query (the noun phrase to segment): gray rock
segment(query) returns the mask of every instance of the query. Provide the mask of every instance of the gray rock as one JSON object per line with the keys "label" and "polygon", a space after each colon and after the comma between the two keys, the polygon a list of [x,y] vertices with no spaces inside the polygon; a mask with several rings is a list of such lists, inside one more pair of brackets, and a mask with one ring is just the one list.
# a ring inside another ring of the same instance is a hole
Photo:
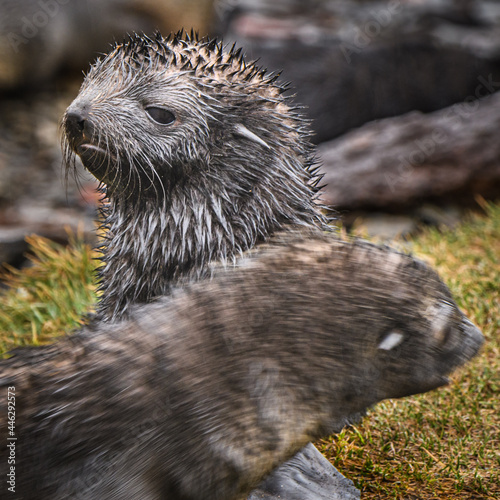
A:
{"label": "gray rock", "polygon": [[353,227],[353,232],[370,238],[375,238],[382,241],[392,240],[398,237],[408,236],[416,231],[418,227],[416,220],[410,216],[385,214],[375,213],[377,214],[368,214],[355,220]]}
{"label": "gray rock", "polygon": [[315,500],[359,500],[360,492],[355,488],[353,483],[342,475],[310,442],[301,452],[296,454],[293,458],[274,471],[264,482],[262,487],[253,491],[247,500],[276,500],[280,499],[295,500],[310,499],[313,495]]}
{"label": "gray rock", "polygon": [[[500,143],[497,138],[500,127],[500,94],[496,93],[482,99],[472,99],[429,114],[414,112],[401,116],[372,122],[337,139],[320,145],[318,151],[325,174],[324,180],[326,184],[324,201],[338,209],[394,209],[414,206],[431,201],[458,203],[473,203],[475,196],[494,197],[500,195]],[[485,79],[481,91],[499,84]]]}

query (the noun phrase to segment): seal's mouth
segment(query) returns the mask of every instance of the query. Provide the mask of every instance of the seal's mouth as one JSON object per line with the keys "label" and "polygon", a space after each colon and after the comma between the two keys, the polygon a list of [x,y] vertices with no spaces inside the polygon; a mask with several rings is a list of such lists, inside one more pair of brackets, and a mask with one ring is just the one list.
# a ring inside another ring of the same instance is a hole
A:
{"label": "seal's mouth", "polygon": [[135,188],[137,182],[133,174],[132,167],[126,158],[120,158],[119,153],[89,142],[84,142],[73,146],[73,151],[79,156],[84,168],[99,181],[106,186],[108,196],[116,191],[125,189],[130,190]]}
{"label": "seal's mouth", "polygon": [[86,142],[74,146],[74,149],[76,153],[80,158],[85,168],[100,181],[107,183],[113,182],[117,174],[116,163],[117,165],[117,160],[115,156],[105,149],[99,146]]}
{"label": "seal's mouth", "polygon": [[79,156],[86,155],[91,152],[94,152],[94,154],[100,154],[98,155],[108,156],[108,153],[102,148],[98,146],[88,143],[83,143],[77,146],[76,145],[75,151]]}

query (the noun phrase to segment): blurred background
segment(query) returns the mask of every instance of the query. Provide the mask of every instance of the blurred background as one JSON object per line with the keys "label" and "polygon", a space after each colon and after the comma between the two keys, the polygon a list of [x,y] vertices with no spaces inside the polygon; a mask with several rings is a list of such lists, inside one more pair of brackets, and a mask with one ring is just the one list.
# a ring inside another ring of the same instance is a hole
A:
{"label": "blurred background", "polygon": [[93,239],[97,199],[94,180],[82,171],[66,180],[62,165],[58,125],[63,112],[76,95],[89,64],[115,40],[121,40],[126,32],[160,30],[163,34],[183,28],[221,37],[225,43],[241,45],[247,59],[259,59],[259,64],[271,71],[282,71],[281,80],[291,82],[291,92],[311,121],[327,185],[323,198],[349,230],[388,239],[413,233],[423,225],[455,225],[468,209],[481,206],[481,199],[494,199],[500,196],[500,94],[495,93],[500,87],[500,2],[483,0],[51,0],[0,0],[0,261],[21,266],[27,246],[24,236],[35,233],[63,242],[67,237],[64,227],[82,227],[89,240]]}

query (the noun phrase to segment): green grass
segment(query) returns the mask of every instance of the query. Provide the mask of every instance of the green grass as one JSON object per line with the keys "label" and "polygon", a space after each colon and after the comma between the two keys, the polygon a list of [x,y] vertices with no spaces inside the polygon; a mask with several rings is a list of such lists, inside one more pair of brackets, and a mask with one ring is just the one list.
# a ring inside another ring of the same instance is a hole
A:
{"label": "green grass", "polygon": [[[399,400],[391,400],[377,405],[357,427],[348,429],[317,444],[334,465],[361,489],[363,499],[447,500],[500,499],[500,216],[500,205],[485,205],[486,217],[474,215],[455,230],[427,230],[411,242],[412,252],[435,267],[450,287],[460,306],[484,332],[487,342],[480,356],[453,376],[450,386],[427,394]],[[95,289],[92,278],[95,264],[93,252],[76,237],[66,249],[37,236],[29,239],[33,253],[33,266],[22,271],[10,270],[3,277],[10,288],[0,296],[0,354],[17,345],[44,343],[78,326],[82,315],[90,309],[95,299]]]}
{"label": "green grass", "polygon": [[81,237],[70,236],[70,246],[64,247],[39,236],[27,237],[32,252],[29,257],[32,265],[20,271],[6,266],[0,278],[10,287],[0,295],[0,355],[18,345],[37,345],[49,342],[59,335],[66,333],[79,326],[85,313],[91,311],[91,306],[95,299],[95,288],[93,274],[96,262],[89,246],[84,244]]}

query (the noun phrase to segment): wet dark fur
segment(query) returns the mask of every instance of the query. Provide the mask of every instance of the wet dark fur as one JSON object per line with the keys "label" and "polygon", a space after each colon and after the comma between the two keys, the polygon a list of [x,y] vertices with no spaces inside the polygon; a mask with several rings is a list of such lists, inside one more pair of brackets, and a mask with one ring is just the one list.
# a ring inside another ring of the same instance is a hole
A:
{"label": "wet dark fur", "polygon": [[[327,227],[316,201],[319,180],[310,143],[308,125],[282,95],[284,89],[274,83],[276,77],[243,60],[239,50],[224,51],[221,42],[192,39],[179,34],[171,38],[134,36],[127,42],[119,45],[89,70],[78,96],[68,109],[63,119],[63,143],[67,164],[71,165],[77,153],[88,170],[101,180],[108,200],[103,209],[106,240],[102,248],[104,265],[99,276],[102,295],[99,305],[99,316],[106,321],[124,318],[131,304],[147,302],[168,292],[171,285],[180,278],[201,276],[211,261],[231,261],[242,252],[265,240],[276,231],[288,227]],[[151,105],[173,112],[176,121],[167,125],[155,124],[146,111]],[[254,136],[241,134],[241,126]]]}
{"label": "wet dark fur", "polygon": [[[32,500],[115,500],[241,500],[275,467],[312,440],[336,431],[379,400],[426,391],[442,385],[449,372],[475,355],[483,340],[480,332],[460,313],[448,290],[433,271],[411,257],[363,243],[347,243],[331,237],[287,235],[242,260],[236,270],[216,269],[214,279],[182,288],[153,304],[131,308],[129,319],[123,322],[94,324],[51,346],[20,350],[0,365],[0,413],[6,415],[7,386],[16,386],[16,494],[6,493],[5,498]],[[0,473],[4,489],[7,470],[6,419],[1,419]],[[386,340],[396,333],[400,341],[389,347]]]}

